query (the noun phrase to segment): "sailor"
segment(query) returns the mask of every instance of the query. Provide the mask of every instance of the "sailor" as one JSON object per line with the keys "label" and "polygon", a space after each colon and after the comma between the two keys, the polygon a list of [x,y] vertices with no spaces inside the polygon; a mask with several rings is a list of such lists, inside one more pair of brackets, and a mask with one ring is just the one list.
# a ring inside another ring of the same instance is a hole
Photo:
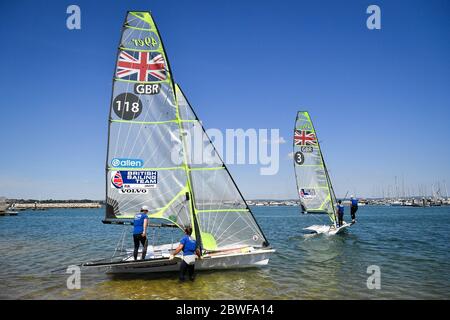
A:
{"label": "sailor", "polygon": [[302,204],[304,203],[300,203],[302,212],[302,214],[306,214],[307,212],[307,211],[304,205]]}
{"label": "sailor", "polygon": [[358,201],[352,194],[351,199],[351,206],[350,211],[351,209],[351,214],[352,224],[356,223],[355,222],[355,215],[358,209]]}
{"label": "sailor", "polygon": [[149,210],[147,206],[142,206],[140,213],[136,214],[134,218],[133,238],[134,242],[134,259],[136,262],[140,243],[143,245],[142,256],[142,260],[144,260],[146,255],[147,247],[147,237],[148,215],[147,216]]}
{"label": "sailor", "polygon": [[338,216],[338,227],[341,227],[343,224],[344,208],[344,207],[341,200],[338,200],[337,210]]}
{"label": "sailor", "polygon": [[180,272],[179,277],[180,281],[184,281],[185,279],[186,272],[188,272],[190,280],[193,281],[195,278],[194,274],[195,264],[195,256],[201,257],[199,248],[198,249],[196,240],[192,236],[192,228],[188,226],[185,229],[185,234],[181,240],[179,245],[170,257],[172,259],[181,251],[183,251],[183,257],[180,266]]}

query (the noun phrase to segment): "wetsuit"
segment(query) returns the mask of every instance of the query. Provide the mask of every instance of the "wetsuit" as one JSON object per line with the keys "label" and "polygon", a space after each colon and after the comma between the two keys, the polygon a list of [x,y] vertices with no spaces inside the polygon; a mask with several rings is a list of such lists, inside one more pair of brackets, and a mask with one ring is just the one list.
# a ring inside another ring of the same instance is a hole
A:
{"label": "wetsuit", "polygon": [[308,213],[307,212],[307,211],[304,205],[302,203],[300,204],[301,206],[302,214]]}
{"label": "wetsuit", "polygon": [[358,200],[356,199],[352,199],[351,202],[351,216],[352,222],[355,222],[355,215],[358,209]]}
{"label": "wetsuit", "polygon": [[345,207],[341,204],[339,204],[337,205],[338,213],[338,227],[341,227],[343,224],[344,208]]}
{"label": "wetsuit", "polygon": [[147,247],[147,240],[146,236],[142,236],[144,229],[143,227],[145,219],[148,219],[148,216],[144,213],[139,213],[135,215],[133,226],[134,225],[133,231],[134,249],[134,260],[137,260],[137,258],[140,242],[143,246],[142,256],[142,260],[144,260],[146,255]]}
{"label": "wetsuit", "polygon": [[180,265],[180,272],[179,279],[184,282],[185,278],[186,272],[188,272],[190,280],[194,280],[195,258],[195,254],[197,246],[196,240],[186,234],[179,243],[183,245],[183,259]]}

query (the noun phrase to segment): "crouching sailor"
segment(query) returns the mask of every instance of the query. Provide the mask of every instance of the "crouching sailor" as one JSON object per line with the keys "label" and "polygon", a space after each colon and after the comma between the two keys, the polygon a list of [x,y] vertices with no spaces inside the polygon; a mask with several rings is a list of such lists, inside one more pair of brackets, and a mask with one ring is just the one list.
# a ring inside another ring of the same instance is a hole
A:
{"label": "crouching sailor", "polygon": [[197,243],[195,239],[191,237],[192,231],[192,227],[185,227],[185,234],[181,240],[179,245],[169,259],[173,259],[180,251],[183,251],[183,257],[180,266],[180,273],[179,277],[180,281],[184,281],[185,279],[186,272],[188,272],[190,280],[193,281],[195,277],[194,273],[196,254],[200,259],[200,251],[197,247]]}
{"label": "crouching sailor", "polygon": [[353,225],[356,221],[355,220],[355,216],[358,209],[358,201],[352,194],[351,199],[351,215],[352,223]]}

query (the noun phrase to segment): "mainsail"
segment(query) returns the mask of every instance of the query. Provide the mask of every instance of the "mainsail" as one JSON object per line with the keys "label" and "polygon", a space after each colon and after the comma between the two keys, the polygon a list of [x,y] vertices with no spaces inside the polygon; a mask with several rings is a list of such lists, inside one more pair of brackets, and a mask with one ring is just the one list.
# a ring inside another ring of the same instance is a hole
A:
{"label": "mainsail", "polygon": [[316,132],[308,112],[304,111],[298,111],[295,124],[293,150],[294,164],[297,184],[297,188],[303,210],[307,212],[327,213],[332,221],[336,221],[335,205],[336,199],[326,167],[322,154]]}
{"label": "mainsail", "polygon": [[109,122],[109,134],[106,171],[107,208],[104,223],[123,223],[133,218],[143,205],[149,206],[149,217],[166,220],[180,228],[189,225],[193,226],[195,236],[203,249],[211,251],[244,246],[262,247],[268,245],[267,241],[228,171],[205,132],[200,122],[179,87],[175,85],[160,35],[149,12],[128,12],[123,27],[114,80]]}

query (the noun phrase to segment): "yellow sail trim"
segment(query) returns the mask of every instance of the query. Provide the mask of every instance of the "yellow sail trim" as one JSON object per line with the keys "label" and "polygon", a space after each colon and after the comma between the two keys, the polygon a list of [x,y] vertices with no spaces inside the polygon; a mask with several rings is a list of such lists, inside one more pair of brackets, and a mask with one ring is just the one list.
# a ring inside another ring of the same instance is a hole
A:
{"label": "yellow sail trim", "polygon": [[163,215],[168,209],[180,196],[185,195],[185,193],[189,190],[187,186],[184,187],[184,188],[180,190],[180,191],[172,200],[167,203],[167,205],[162,208],[157,212],[149,215],[148,214],[149,218],[153,218],[166,219],[172,222],[182,229],[177,223],[173,221],[164,217],[163,216]]}
{"label": "yellow sail trim", "polygon": [[140,12],[132,11],[134,12],[130,12],[130,14],[149,24],[151,28],[151,29],[155,29],[153,20],[149,12]]}

